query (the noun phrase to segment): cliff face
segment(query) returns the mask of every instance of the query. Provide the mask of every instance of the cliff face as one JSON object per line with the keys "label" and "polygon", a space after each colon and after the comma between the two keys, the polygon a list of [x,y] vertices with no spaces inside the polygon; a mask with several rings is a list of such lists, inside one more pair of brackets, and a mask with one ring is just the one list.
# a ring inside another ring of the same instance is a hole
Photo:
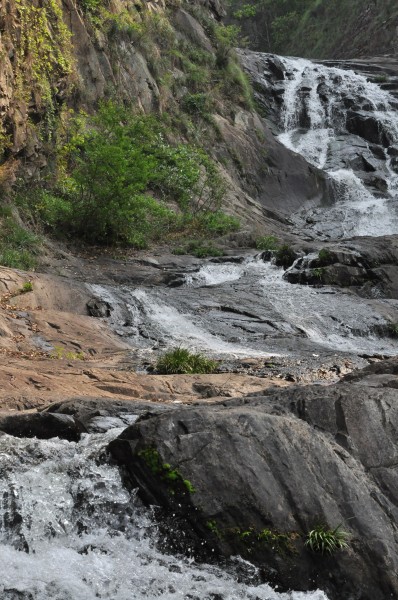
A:
{"label": "cliff face", "polygon": [[[71,0],[11,0],[0,7],[0,87],[1,149],[6,159],[11,157],[29,159],[30,165],[43,166],[47,149],[43,148],[43,141],[51,141],[56,133],[59,118],[68,108],[93,110],[99,100],[116,95],[119,99],[135,103],[144,111],[154,110],[159,101],[159,89],[143,55],[131,41],[122,27],[122,20],[130,16],[126,7],[130,3],[114,0],[106,4],[106,13],[100,18],[94,10],[100,3]],[[146,2],[147,14],[160,14],[166,7]],[[42,161],[33,160],[41,153]]]}
{"label": "cliff face", "polygon": [[65,100],[73,69],[73,58],[69,32],[63,19],[63,13],[60,2],[53,0],[46,2],[45,9],[41,1],[25,2],[18,0],[10,0],[0,4],[0,148],[3,160],[14,156],[29,158],[36,154],[40,145],[40,134],[50,130],[59,107]]}
{"label": "cliff face", "polygon": [[298,206],[311,199],[318,201],[323,192],[318,173],[308,172],[308,166],[301,158],[291,154],[274,140],[264,120],[256,112],[252,103],[250,86],[234,55],[233,47],[236,43],[233,30],[219,25],[225,11],[219,0],[200,0],[190,3],[175,0],[154,2],[118,0],[10,0],[0,7],[0,147],[1,157],[0,174],[3,182],[12,183],[16,177],[43,179],[48,168],[52,169],[58,138],[67,132],[69,116],[79,110],[94,113],[100,101],[110,99],[141,112],[168,115],[176,140],[201,145],[215,160],[228,185],[224,208],[254,228],[275,227],[268,218],[281,222],[293,205]]}

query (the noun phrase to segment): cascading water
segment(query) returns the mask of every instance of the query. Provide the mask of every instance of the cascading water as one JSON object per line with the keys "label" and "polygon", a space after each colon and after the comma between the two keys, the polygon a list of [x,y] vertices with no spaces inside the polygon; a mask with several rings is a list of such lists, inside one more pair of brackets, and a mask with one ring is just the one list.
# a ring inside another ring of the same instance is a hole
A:
{"label": "cascading water", "polygon": [[214,599],[225,600],[328,600],[322,592],[304,593],[295,592],[283,594],[274,591],[266,584],[258,584],[255,568],[247,564],[243,565],[248,575],[248,583],[239,583],[233,574],[232,564],[230,574],[214,566],[197,564],[190,559],[164,554],[156,549],[157,531],[150,514],[135,496],[124,489],[118,469],[106,463],[105,446],[122,431],[116,429],[103,434],[84,435],[79,443],[71,443],[57,438],[47,441],[32,439],[17,439],[7,435],[0,436],[0,467],[2,476],[0,484],[0,597],[4,600],[154,600]]}
{"label": "cascading water", "polygon": [[357,354],[370,353],[397,354],[398,342],[390,337],[380,337],[380,332],[389,329],[385,314],[395,301],[367,300],[330,287],[317,288],[291,284],[283,279],[284,270],[262,260],[248,259],[240,264],[207,264],[197,271],[187,275],[185,287],[145,289],[91,287],[94,291],[116,307],[111,320],[117,332],[125,337],[135,347],[153,350],[182,345],[220,357],[264,357],[285,354],[291,350],[303,351],[324,349]]}
{"label": "cascading water", "polygon": [[[398,176],[396,170],[395,152],[390,152],[398,143],[398,114],[394,97],[361,75],[333,67],[327,67],[307,60],[279,57],[285,71],[283,102],[281,110],[281,123],[283,131],[279,136],[279,140],[290,149],[300,154],[311,164],[327,171],[333,185],[336,204],[331,207],[322,207],[310,216],[318,231],[335,238],[362,235],[378,236],[398,233]],[[304,220],[309,217],[307,213],[300,216]]]}

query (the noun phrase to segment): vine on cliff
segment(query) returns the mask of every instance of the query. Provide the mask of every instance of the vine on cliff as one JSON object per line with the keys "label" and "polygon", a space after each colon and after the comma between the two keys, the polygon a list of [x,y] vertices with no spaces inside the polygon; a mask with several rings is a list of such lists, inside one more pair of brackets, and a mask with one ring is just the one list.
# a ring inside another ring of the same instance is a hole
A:
{"label": "vine on cliff", "polygon": [[40,4],[26,0],[14,0],[14,6],[18,21],[18,26],[15,30],[14,37],[15,54],[14,71],[17,90],[22,101],[29,102],[32,93],[38,108],[50,110],[54,109],[54,95],[60,90],[61,82],[67,78],[72,72],[73,68],[72,49],[69,31],[63,20],[61,0],[43,0]]}

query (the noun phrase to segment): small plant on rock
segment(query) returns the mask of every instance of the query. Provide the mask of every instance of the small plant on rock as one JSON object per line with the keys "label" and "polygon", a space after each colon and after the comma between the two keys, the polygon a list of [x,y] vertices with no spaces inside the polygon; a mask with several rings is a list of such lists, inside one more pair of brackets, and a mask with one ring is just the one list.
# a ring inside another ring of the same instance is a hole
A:
{"label": "small plant on rock", "polygon": [[325,273],[325,271],[323,267],[319,267],[312,270],[313,274],[317,279],[322,280]]}
{"label": "small plant on rock", "polygon": [[258,250],[267,251],[276,251],[278,248],[278,240],[275,236],[271,235],[267,235],[262,237],[261,237],[256,240],[256,247]]}
{"label": "small plant on rock", "polygon": [[31,281],[28,281],[24,283],[21,290],[21,293],[27,293],[33,291],[33,285]]}
{"label": "small plant on rock", "polygon": [[177,348],[167,352],[157,360],[156,369],[160,374],[206,374],[213,373],[217,366],[217,362],[208,358],[201,354],[193,353],[184,348]]}
{"label": "small plant on rock", "polygon": [[60,346],[55,346],[53,351],[50,356],[50,358],[61,360],[65,359],[68,360],[84,360],[85,356],[83,352],[77,352],[69,351],[65,348]]}
{"label": "small plant on rock", "polygon": [[348,548],[347,537],[348,539],[348,533],[340,529],[341,525],[338,526],[333,530],[324,525],[319,525],[308,533],[305,545],[310,548],[311,551],[322,554],[332,554],[339,550]]}
{"label": "small plant on rock", "polygon": [[334,256],[332,252],[327,248],[324,248],[319,251],[318,256],[319,264],[322,266],[326,266],[332,263],[333,261]]}
{"label": "small plant on rock", "polygon": [[285,269],[289,268],[293,264],[296,259],[296,255],[294,251],[288,244],[284,244],[278,248],[275,254],[275,263],[277,266],[281,266]]}
{"label": "small plant on rock", "polygon": [[392,337],[398,337],[398,323],[391,323],[390,322],[389,327],[391,334]]}

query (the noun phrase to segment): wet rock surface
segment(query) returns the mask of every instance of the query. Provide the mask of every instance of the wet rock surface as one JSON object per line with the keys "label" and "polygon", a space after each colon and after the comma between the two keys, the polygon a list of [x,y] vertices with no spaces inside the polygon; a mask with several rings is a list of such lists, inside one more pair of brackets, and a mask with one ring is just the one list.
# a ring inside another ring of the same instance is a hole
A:
{"label": "wet rock surface", "polygon": [[311,166],[325,170],[329,177],[322,200],[323,206],[314,209],[307,204],[297,214],[289,216],[300,228],[335,239],[364,235],[379,236],[397,233],[396,192],[396,162],[392,153],[397,143],[396,91],[398,78],[396,61],[375,63],[363,61],[337,61],[313,62],[302,59],[294,59],[241,50],[240,58],[253,83],[257,100],[264,108],[280,141],[289,149],[295,151],[306,158]]}
{"label": "wet rock surface", "polygon": [[340,243],[323,245],[315,252],[307,253],[296,261],[294,265],[285,272],[284,279],[294,284],[306,284],[318,286],[327,285],[349,288],[363,297],[398,299],[398,272],[396,266],[398,262],[398,236],[384,236],[376,238],[363,237]]}
{"label": "wet rock surface", "polygon": [[149,415],[153,415],[161,413],[171,409],[170,405],[152,402],[148,403],[138,401],[134,402],[121,399],[117,400],[98,398],[74,398],[69,400],[53,403],[45,408],[40,414],[41,416],[51,414],[58,415],[60,419],[64,418],[73,420],[81,424],[85,431],[92,433],[101,433],[113,428],[125,427],[134,422],[137,417],[144,414]]}
{"label": "wet rock surface", "polygon": [[79,441],[81,433],[87,431],[82,422],[72,416],[65,414],[54,414],[50,412],[40,413],[20,414],[5,416],[0,416],[0,431],[16,437],[25,438],[29,438],[48,439],[56,437],[70,441]]}
{"label": "wet rock surface", "polygon": [[[240,553],[261,566],[266,579],[286,589],[313,589],[321,586],[332,599],[381,600],[396,596],[398,502],[396,465],[398,420],[398,393],[394,386],[380,389],[368,385],[369,372],[376,371],[378,376],[398,371],[396,360],[371,366],[365,371],[348,376],[345,382],[325,388],[317,386],[294,388],[285,391],[269,390],[265,393],[206,407],[190,407],[140,419],[109,446],[111,453],[125,469],[131,485],[138,487],[145,502],[163,507],[162,518],[172,513],[186,530],[186,543],[200,552],[202,542],[224,556]],[[327,556],[312,552],[305,545],[307,533],[322,522],[332,529],[340,525],[349,532],[349,548]],[[181,536],[170,534],[168,538],[173,548],[184,547]]]}

